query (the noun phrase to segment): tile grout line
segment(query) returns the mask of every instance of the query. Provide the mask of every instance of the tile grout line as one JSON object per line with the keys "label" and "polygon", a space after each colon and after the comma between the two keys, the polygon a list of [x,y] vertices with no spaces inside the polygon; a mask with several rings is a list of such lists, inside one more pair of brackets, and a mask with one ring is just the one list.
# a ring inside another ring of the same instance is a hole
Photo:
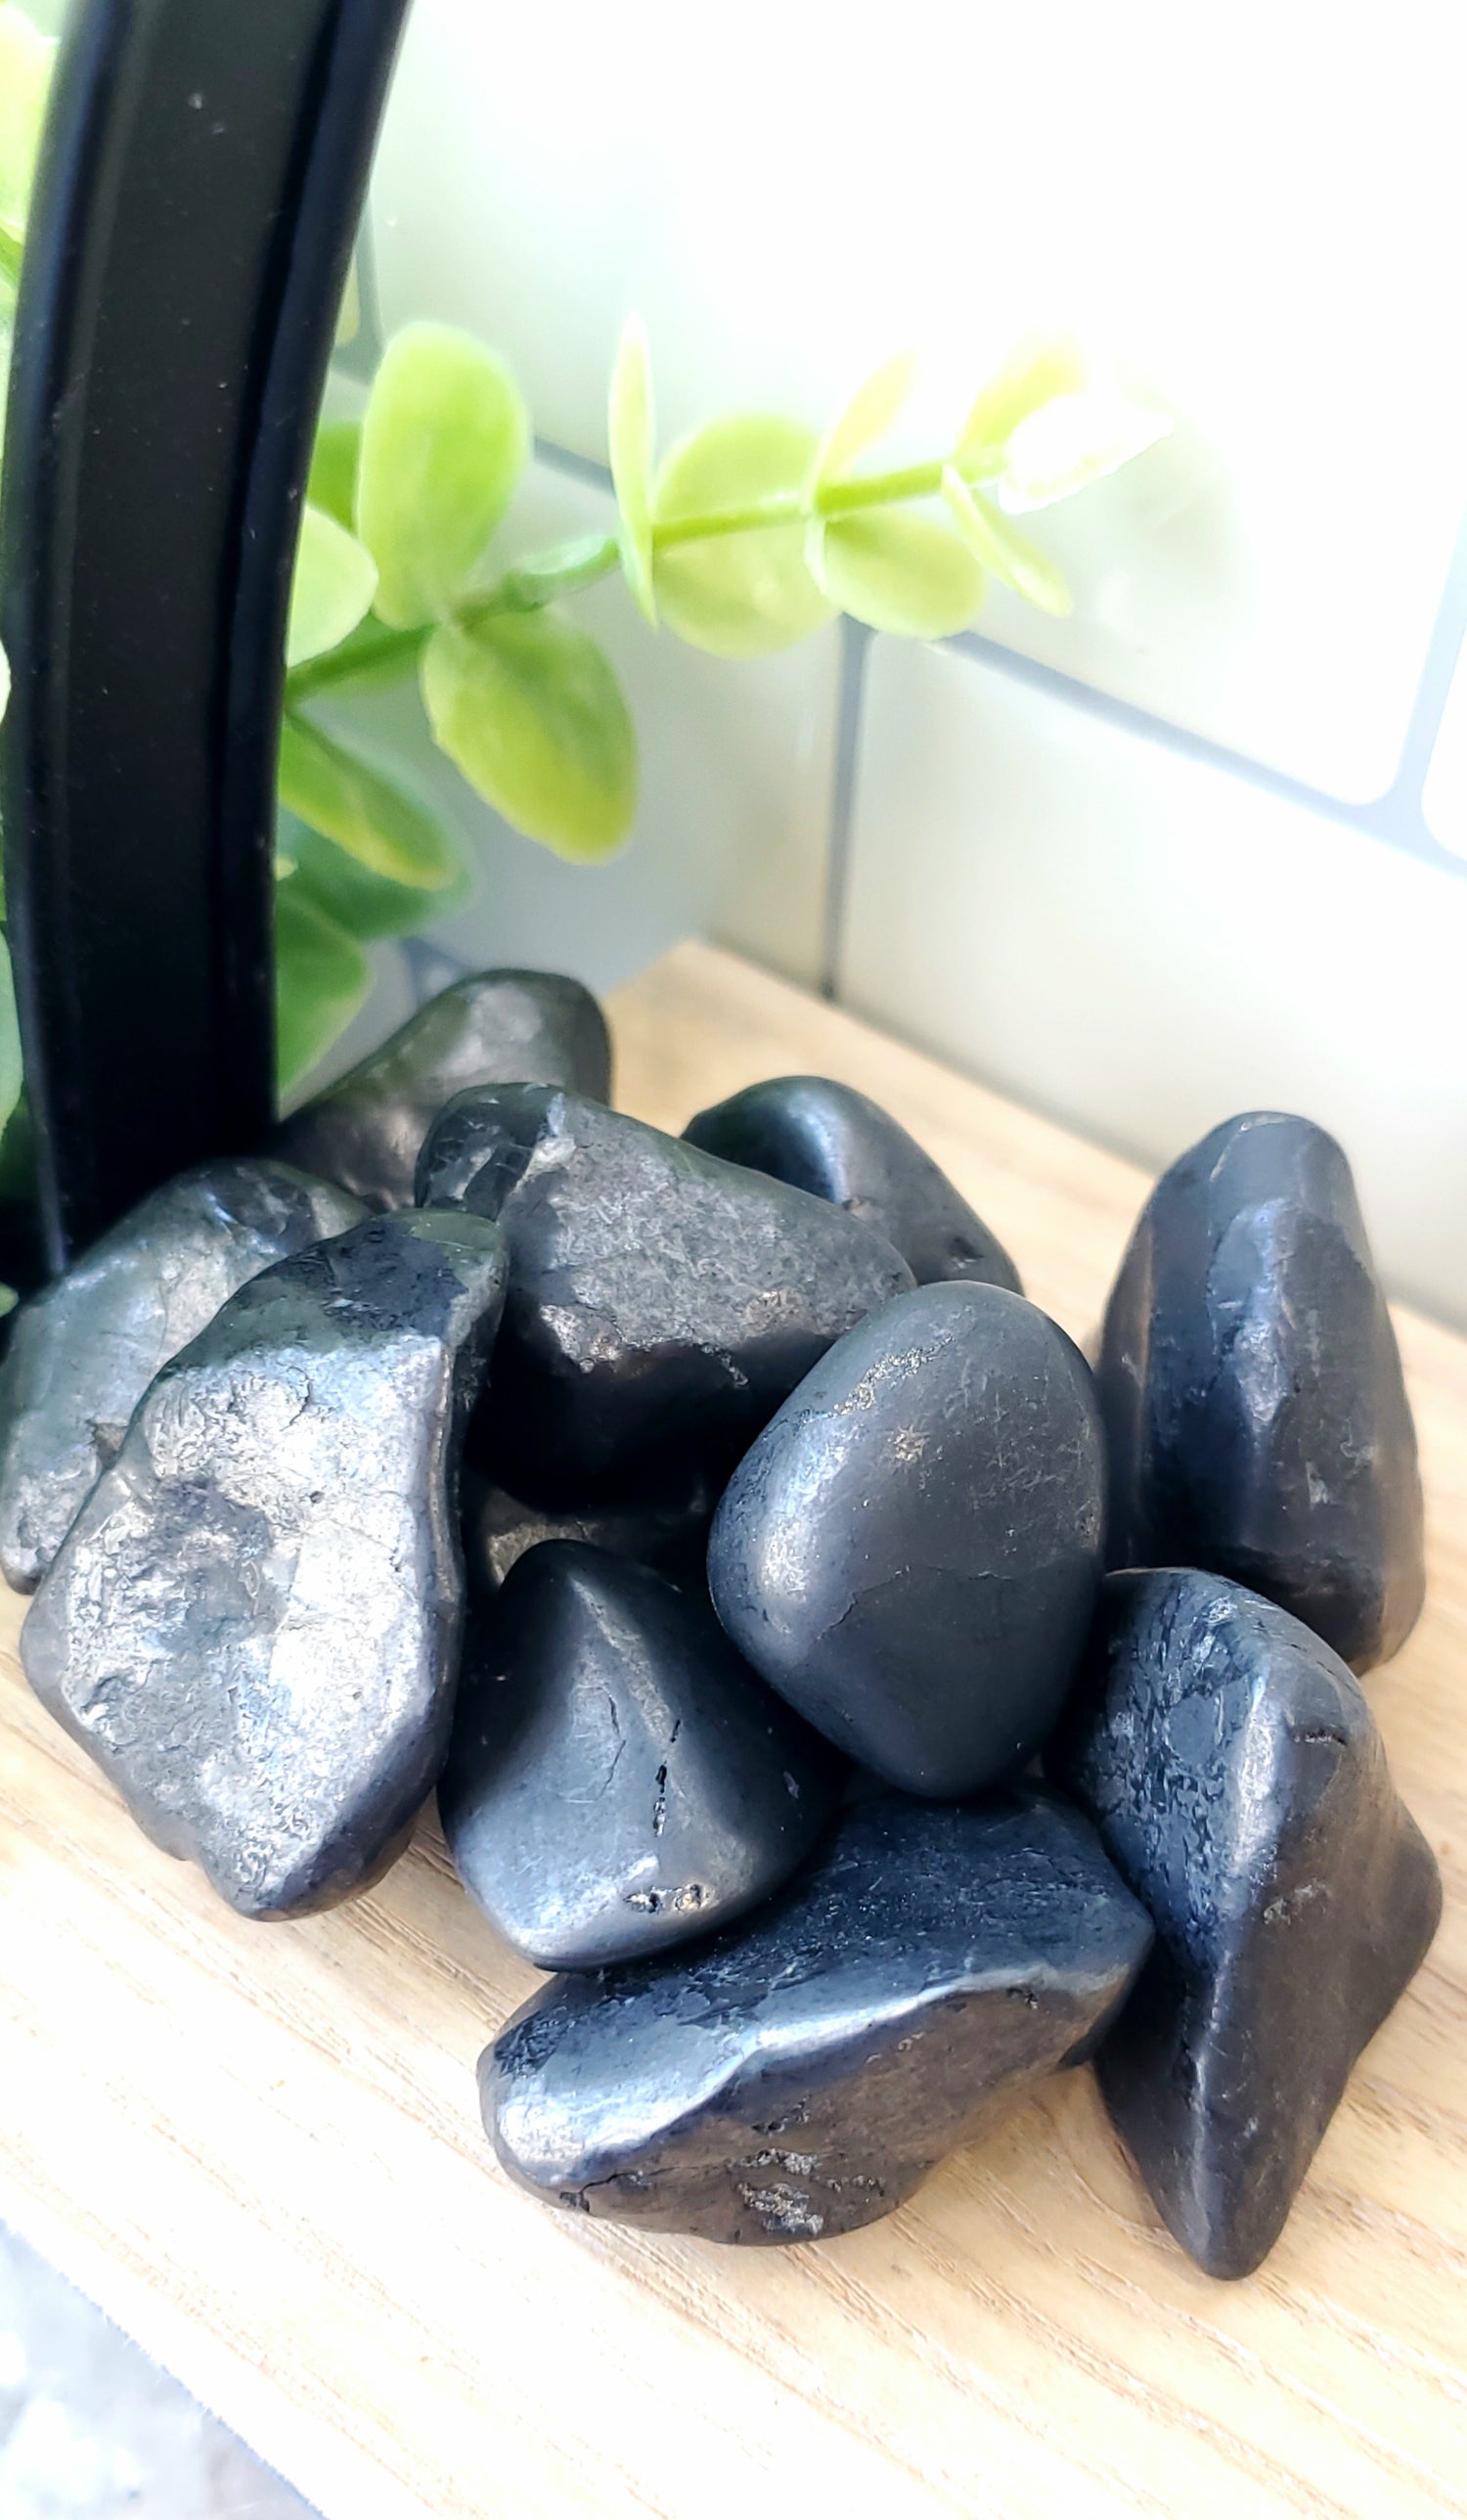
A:
{"label": "tile grout line", "polygon": [[831,779],[822,922],[818,987],[822,999],[839,1001],[853,853],[855,808],[868,658],[874,633],[847,614],[840,621],[840,657],[837,719]]}

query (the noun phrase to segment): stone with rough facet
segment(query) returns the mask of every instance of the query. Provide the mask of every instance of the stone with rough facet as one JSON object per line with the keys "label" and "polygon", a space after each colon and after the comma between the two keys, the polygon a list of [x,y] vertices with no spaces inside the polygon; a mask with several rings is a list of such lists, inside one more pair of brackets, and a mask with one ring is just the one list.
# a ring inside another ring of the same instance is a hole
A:
{"label": "stone with rough facet", "polygon": [[438,1789],[439,1817],[461,1879],[486,1915],[525,1958],[544,1969],[592,1969],[648,1955],[726,1925],[777,1890],[811,1850],[834,1805],[835,1764],[822,1745],[735,1655],[707,1603],[648,1569],[573,1541],[549,1541],[516,1561],[494,1607],[471,1630],[450,1752]]}
{"label": "stone with rough facet", "polygon": [[487,1445],[507,1483],[581,1503],[592,1484],[635,1466],[714,1464],[737,1452],[833,1340],[912,1282],[907,1265],[873,1229],[823,1201],[710,1155],[580,1096],[551,1088],[504,1085],[460,1097],[433,1126],[419,1172],[420,1197],[436,1205],[460,1205],[503,1223],[511,1270]]}
{"label": "stone with rough facet", "polygon": [[347,1229],[363,1215],[362,1205],[342,1190],[273,1161],[220,1159],[182,1175],[141,1201],[66,1273],[23,1305],[15,1320],[0,1377],[0,1571],[17,1591],[34,1591],[101,1471],[115,1458],[134,1409],[156,1372],[202,1329],[237,1289],[272,1263]]}
{"label": "stone with rough facet", "polygon": [[1423,1514],[1415,1437],[1395,1333],[1376,1276],[1348,1163],[1337,1144],[1311,1122],[1260,1111],[1224,1122],[1164,1174],[1141,1216],[1109,1303],[1098,1380],[1112,1464],[1111,1564],[1206,1566],[1264,1594],[1313,1628],[1358,1672],[1394,1653],[1415,1623],[1424,1596]]}
{"label": "stone with rough facet", "polygon": [[1107,2106],[1171,2231],[1207,2272],[1227,2278],[1252,2272],[1274,2243],[1356,2059],[1423,1959],[1441,1913],[1437,1860],[1395,1791],[1378,1732],[1357,1682],[1327,1644],[1278,1607],[1215,1574],[1168,1570],[1109,1578],[1087,1670],[1047,1764],[1093,1819],[1112,1861],[1155,1921],[1156,1943],[1128,2006],[1097,2057]]}
{"label": "stone with rough facet", "polygon": [[1103,1446],[1089,1368],[1064,1333],[1026,1299],[995,1286],[951,1282],[908,1293],[833,1347],[786,1402],[735,1469],[715,1515],[707,1564],[715,1607],[738,1649],[804,1717],[857,1761],[911,1792],[948,1796],[977,1792],[1018,1771],[1042,1746],[1059,1713],[1083,1646],[1099,1578],[1103,1513]]}
{"label": "stone with rough facet", "polygon": [[438,993],[381,1047],[278,1127],[272,1145],[286,1157],[349,1188],[373,1210],[396,1209],[413,1203],[415,1170],[427,1130],[448,1102],[467,1088],[502,1080],[561,1084],[605,1101],[610,1093],[610,1044],[604,1017],[593,994],[569,976],[504,968],[466,979]]}
{"label": "stone with rough facet", "polygon": [[393,1857],[434,1781],[448,1743],[465,1595],[455,1498],[458,1453],[502,1305],[507,1262],[498,1230],[474,1217],[413,1212],[371,1220],[270,1269],[243,1288],[154,1382],[41,1586],[22,1634],[22,1662],[35,1692],[114,1782],[147,1832],[168,1852],[197,1860],[220,1895],[244,1915],[279,1917],[332,1905],[369,1885]]}
{"label": "stone with rough facet", "polygon": [[516,1562],[531,1549],[553,1540],[580,1541],[654,1569],[679,1581],[703,1583],[708,1530],[717,1497],[707,1478],[695,1474],[673,1488],[634,1489],[581,1506],[557,1508],[530,1502],[469,1470],[465,1485],[465,1552],[470,1581],[483,1594],[495,1594]]}
{"label": "stone with rough facet", "polygon": [[824,1077],[796,1075],[756,1083],[697,1114],[683,1133],[689,1143],[726,1159],[759,1170],[843,1207],[880,1231],[907,1261],[918,1285],[952,1279],[995,1283],[1022,1293],[1019,1276],[1004,1248],[917,1142],[878,1104],[854,1089]]}
{"label": "stone with rough facet", "polygon": [[847,1812],[805,1872],[743,1924],[688,1954],[554,1982],[522,2008],[479,2064],[485,2123],[503,2165],[535,2194],[592,2215],[730,2242],[774,2244],[839,2235],[897,2208],[947,2152],[991,2131],[1045,2076],[1087,2055],[1124,1999],[1150,1944],[1150,1925],[1079,1815],[1026,1792],[986,1806],[946,1808],[889,1798]]}

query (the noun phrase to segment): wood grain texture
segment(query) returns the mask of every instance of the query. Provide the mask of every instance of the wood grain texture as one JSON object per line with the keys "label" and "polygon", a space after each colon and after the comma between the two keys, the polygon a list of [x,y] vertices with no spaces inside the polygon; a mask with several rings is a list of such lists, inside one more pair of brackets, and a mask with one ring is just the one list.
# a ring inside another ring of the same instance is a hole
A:
{"label": "wood grain texture", "polygon": [[[0,1723],[0,2211],[335,2520],[482,2520],[482,2514],[653,2513],[677,2520],[973,2513],[995,2520],[1467,2516],[1467,1912],[1462,1902],[1467,1723],[1467,1343],[1409,1316],[1401,1320],[1432,1512],[1430,1607],[1406,1652],[1369,1684],[1401,1786],[1445,1863],[1447,1913],[1429,1965],[1365,2056],[1281,2244],[1258,2276],[1224,2287],[1192,2271],[1159,2228],[1107,2127],[1088,2071],[1057,2081],[984,2146],[956,2156],[892,2220],[833,2243],[747,2254],[563,2219],[511,2189],[488,2155],[474,2107],[475,2055],[532,1980],[467,1905],[431,1822],[378,1891],[349,1909],[290,1926],[247,1926],[135,1832],[99,1775],[29,1699],[10,1652],[20,1607],[6,1606]],[[1079,1335],[1090,1328],[1145,1187],[1141,1174],[724,956],[685,947],[621,995],[614,1008],[625,1105],[667,1126],[760,1074],[822,1069],[874,1093],[917,1133],[1013,1249],[1033,1294]]]}

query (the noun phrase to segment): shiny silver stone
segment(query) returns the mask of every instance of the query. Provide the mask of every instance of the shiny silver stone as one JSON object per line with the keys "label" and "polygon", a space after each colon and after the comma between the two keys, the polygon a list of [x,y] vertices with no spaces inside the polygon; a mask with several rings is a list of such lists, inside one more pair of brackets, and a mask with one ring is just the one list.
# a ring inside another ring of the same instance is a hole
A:
{"label": "shiny silver stone", "polygon": [[464,1613],[455,1473],[466,1417],[481,1382],[503,1300],[506,1256],[498,1230],[476,1218],[422,1212],[371,1220],[254,1278],[156,1379],[38,1592],[22,1636],[23,1668],[42,1701],[94,1757],[159,1846],[198,1861],[218,1892],[244,1915],[277,1917],[333,1904],[368,1885],[390,1860],[434,1781],[447,1745]]}
{"label": "shiny silver stone", "polygon": [[455,984],[434,997],[382,1046],[279,1127],[272,1145],[285,1157],[350,1189],[373,1210],[411,1205],[419,1152],[432,1121],[452,1097],[474,1085],[519,1080],[570,1086],[604,1102],[610,1095],[610,1043],[601,1010],[590,992],[570,977],[528,970],[492,970]]}
{"label": "shiny silver stone", "polygon": [[226,1300],[267,1266],[351,1226],[364,1214],[360,1202],[336,1187],[270,1160],[217,1160],[181,1176],[143,1200],[65,1274],[24,1305],[16,1318],[0,1376],[0,1568],[13,1589],[33,1592],[100,1473],[117,1454],[134,1408],[159,1370],[206,1327]]}

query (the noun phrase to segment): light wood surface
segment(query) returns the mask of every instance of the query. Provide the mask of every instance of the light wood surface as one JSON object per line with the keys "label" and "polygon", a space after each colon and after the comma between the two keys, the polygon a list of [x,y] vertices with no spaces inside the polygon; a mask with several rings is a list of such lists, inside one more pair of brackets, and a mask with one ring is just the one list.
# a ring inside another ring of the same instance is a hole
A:
{"label": "light wood surface", "polygon": [[[993,2520],[1224,2520],[1298,2513],[1401,2520],[1467,2511],[1467,2023],[1462,1859],[1467,1755],[1467,1343],[1409,1317],[1401,1321],[1432,1509],[1431,1605],[1406,1652],[1369,1684],[1400,1780],[1445,1867],[1447,1914],[1428,1967],[1365,2056],[1281,2244],[1257,2277],[1222,2287],[1192,2271],[1158,2227],[1105,2123],[1088,2071],[1057,2081],[983,2147],[953,2158],[895,2219],[834,2243],[746,2254],[560,2218],[508,2186],[480,2136],[472,2076],[477,2051],[532,1982],[464,1900],[430,1822],[378,1891],[349,1909],[292,1926],[247,1926],[138,1836],[97,1773],[30,1700],[7,1649],[0,1681],[0,2211],[335,2520],[466,2520],[490,2514],[655,2513],[687,2520],[971,2513]],[[1033,1294],[1078,1334],[1090,1328],[1145,1185],[1138,1173],[722,955],[686,947],[620,995],[614,1010],[625,1105],[666,1125],[760,1074],[822,1069],[871,1091],[916,1131],[1015,1251]]]}

